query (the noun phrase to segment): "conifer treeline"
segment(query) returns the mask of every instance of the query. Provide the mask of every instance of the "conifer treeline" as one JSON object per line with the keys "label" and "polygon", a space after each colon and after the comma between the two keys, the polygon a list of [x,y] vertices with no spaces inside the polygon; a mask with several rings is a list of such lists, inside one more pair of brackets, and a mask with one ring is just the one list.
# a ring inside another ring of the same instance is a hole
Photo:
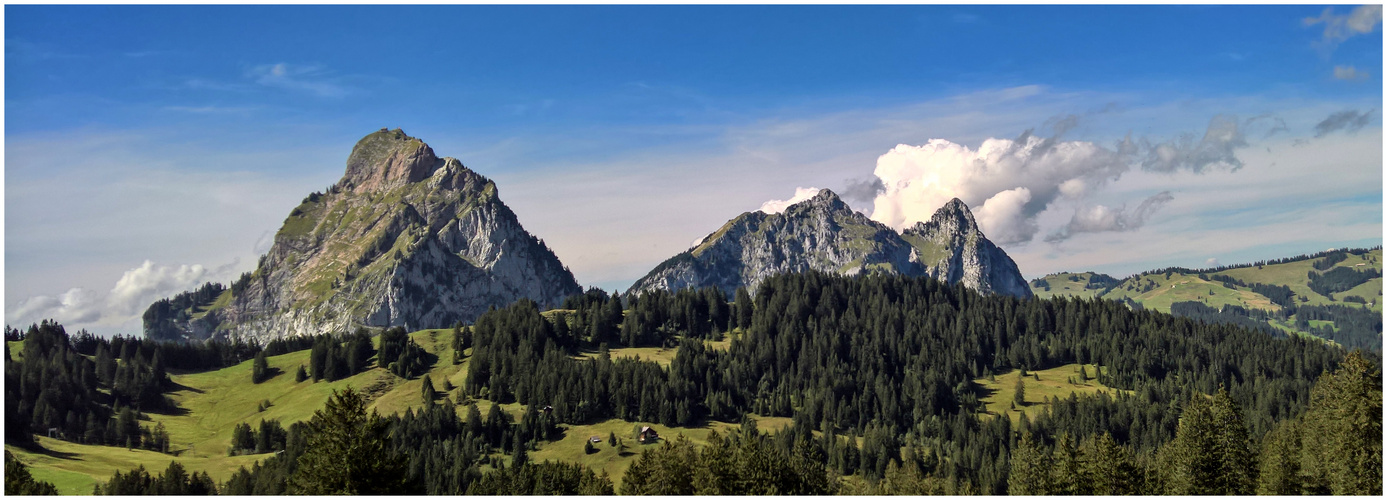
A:
{"label": "conifer treeline", "polygon": [[[1212,393],[1221,385],[1253,416],[1252,433],[1260,437],[1272,422],[1289,417],[1305,405],[1313,378],[1336,363],[1342,352],[1313,341],[1282,339],[1227,325],[1214,325],[1147,311],[1132,311],[1112,301],[1064,299],[1024,301],[1000,296],[986,296],[932,280],[885,276],[846,278],[806,272],[769,278],[758,292],[748,328],[734,338],[728,351],[708,349],[699,341],[685,338],[668,370],[650,362],[596,356],[593,360],[573,359],[586,339],[563,334],[562,321],[549,321],[527,300],[483,316],[476,322],[472,366],[464,389],[470,394],[500,402],[551,405],[561,422],[581,423],[612,417],[661,421],[667,425],[684,425],[708,417],[735,421],[742,413],[797,417],[820,431],[859,433],[874,421],[901,435],[933,436],[929,417],[967,412],[978,405],[971,380],[1014,368],[1039,369],[1075,362],[1105,365],[1100,382],[1140,392],[1156,404],[1178,403],[1193,392]],[[644,296],[631,298],[625,323],[632,323],[630,311],[652,309]],[[671,300],[668,305],[685,310],[690,302]],[[715,332],[719,324],[709,318],[707,329]]]}
{"label": "conifer treeline", "polygon": [[[25,330],[6,328],[5,341],[24,341],[21,352],[11,354],[7,342],[5,363],[6,443],[30,444],[33,434],[47,435],[74,442],[139,448],[169,452],[169,439],[161,424],[150,426],[139,424],[143,413],[176,411],[175,407],[163,394],[173,387],[166,371],[170,369],[194,371],[218,369],[240,363],[260,355],[269,356],[307,349],[317,338],[305,337],[274,340],[262,346],[241,341],[188,343],[152,341],[124,336],[98,337],[84,330],[70,336],[59,323],[44,321]],[[259,377],[273,376],[270,370],[261,364],[255,372]]]}
{"label": "conifer treeline", "polygon": [[[745,423],[748,413],[792,417],[792,424],[769,437],[743,431],[722,456],[673,443],[640,459],[631,469],[653,471],[686,466],[692,476],[748,486],[748,480],[721,468],[730,464],[763,464],[776,492],[935,493],[1080,492],[1052,487],[1102,475],[1106,483],[1090,482],[1094,492],[1211,492],[1209,484],[1231,484],[1229,493],[1261,487],[1335,492],[1382,488],[1360,472],[1374,452],[1349,445],[1377,435],[1380,472],[1381,382],[1372,361],[1352,356],[1341,371],[1357,375],[1314,380],[1339,366],[1344,351],[1314,340],[1272,337],[1260,332],[1146,311],[1103,300],[1025,300],[980,294],[930,279],[878,275],[849,278],[808,272],[769,278],[753,298],[740,289],[732,303],[706,290],[619,298],[595,291],[570,300],[571,313],[543,314],[529,300],[486,313],[453,346],[472,345],[469,375],[459,395],[526,404],[526,414],[516,423],[495,404],[484,420],[474,405],[461,416],[450,398],[371,424],[354,439],[383,440],[375,449],[404,463],[399,493],[602,491],[602,480],[563,466],[528,464],[528,453],[540,442],[557,438],[558,423],[582,424],[614,418],[686,427],[711,419]],[[1070,363],[1101,364],[1098,380],[1125,393],[1055,400],[1034,420],[984,417],[974,379],[1014,369],[1037,370]],[[333,428],[319,424],[311,433],[296,424],[286,432],[283,452],[236,474],[220,491],[241,494],[280,494],[295,491],[292,480],[317,434]],[[354,336],[334,342],[312,340],[326,375],[328,363],[364,366],[375,351]],[[667,367],[648,360],[611,357],[609,347],[676,344],[677,354]],[[1206,474],[1224,474],[1214,464],[1236,462],[1261,467],[1243,479],[1210,482]],[[629,475],[631,492],[687,492],[682,482],[651,485]],[[509,455],[507,472],[479,473],[496,449]],[[826,488],[815,487],[820,475],[864,478]],[[394,331],[389,344],[397,362],[410,343]],[[725,351],[704,344],[726,333],[733,337]],[[1221,458],[1203,459],[1212,445]],[[769,491],[728,488],[728,492]]]}

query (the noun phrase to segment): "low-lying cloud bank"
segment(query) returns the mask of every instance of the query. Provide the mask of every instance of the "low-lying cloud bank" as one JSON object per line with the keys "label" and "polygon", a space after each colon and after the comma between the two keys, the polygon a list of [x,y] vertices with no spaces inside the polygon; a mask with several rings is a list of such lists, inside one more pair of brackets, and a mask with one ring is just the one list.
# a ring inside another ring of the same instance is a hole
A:
{"label": "low-lying cloud bank", "polygon": [[140,332],[140,319],[145,309],[155,301],[196,287],[207,281],[224,281],[239,261],[210,270],[199,264],[174,266],[160,265],[146,259],[140,266],[127,270],[107,293],[81,288],[73,288],[56,296],[37,295],[19,302],[13,310],[7,311],[6,320],[11,326],[19,327],[47,319],[54,319],[67,324],[91,324],[122,327],[127,334]]}

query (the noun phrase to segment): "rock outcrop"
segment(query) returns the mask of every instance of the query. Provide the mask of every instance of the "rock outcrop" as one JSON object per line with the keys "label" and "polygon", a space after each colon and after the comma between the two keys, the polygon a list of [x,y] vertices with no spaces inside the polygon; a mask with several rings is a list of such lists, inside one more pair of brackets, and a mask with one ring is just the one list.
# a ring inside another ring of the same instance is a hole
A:
{"label": "rock outcrop", "polygon": [[949,283],[962,282],[966,287],[985,293],[996,293],[1028,298],[1033,294],[1013,260],[1002,250],[984,237],[967,206],[955,197],[934,214],[928,222],[920,222],[904,231],[902,237],[920,252],[918,260],[924,268],[924,274]]}
{"label": "rock outcrop", "polygon": [[743,285],[753,292],[765,278],[778,273],[815,271],[854,275],[877,272],[898,273],[910,276],[930,276],[985,292],[1027,297],[1033,296],[1013,261],[982,235],[966,206],[956,199],[939,210],[929,222],[919,224],[902,234],[853,210],[834,193],[825,189],[809,200],[791,206],[781,213],[747,212],[733,219],[693,248],[662,263],[630,287],[628,294],[657,289],[670,290],[716,286],[729,295]]}
{"label": "rock outcrop", "polygon": [[554,307],[565,297],[582,290],[553,252],[521,226],[514,213],[498,198],[496,184],[451,158],[438,158],[427,144],[400,131],[383,129],[360,140],[349,157],[345,176],[325,193],[313,193],[291,212],[255,271],[242,276],[214,300],[170,315],[145,313],[145,330],[148,337],[176,339],[237,338],[265,340],[286,336],[349,331],[358,326],[402,326],[408,329],[443,327],[472,320],[492,306],[500,307],[526,297],[545,307]]}

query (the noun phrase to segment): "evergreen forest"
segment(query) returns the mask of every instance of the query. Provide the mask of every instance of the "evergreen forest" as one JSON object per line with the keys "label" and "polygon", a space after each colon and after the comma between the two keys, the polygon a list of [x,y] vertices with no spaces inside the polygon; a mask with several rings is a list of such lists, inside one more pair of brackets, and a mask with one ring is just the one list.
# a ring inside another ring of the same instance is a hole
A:
{"label": "evergreen forest", "polygon": [[[308,365],[293,376],[298,382],[339,380],[376,367],[419,384],[423,406],[387,415],[367,410],[373,394],[364,387],[335,391],[307,421],[236,425],[229,454],[266,454],[221,482],[185,468],[170,454],[168,469],[119,471],[93,488],[97,494],[990,494],[1382,494],[1381,351],[1363,351],[1214,318],[1188,305],[1176,316],[1102,299],[1023,299],[983,294],[935,280],[878,274],[850,277],[811,272],[773,276],[753,294],[741,288],[730,299],[714,288],[624,296],[593,290],[568,298],[560,310],[544,311],[525,299],[449,331],[454,363],[468,362],[465,383],[440,385],[426,374],[439,358],[417,345],[403,329],[365,330],[267,343],[185,343],[69,333],[52,321],[6,332],[6,445],[32,450],[35,433],[73,442],[170,453],[168,433],[143,415],[179,411],[168,372],[204,371],[252,360],[251,385],[277,376],[265,358],[308,349]],[[611,420],[656,423],[673,430],[727,423],[697,443],[678,433],[635,444],[636,436],[597,436],[598,445],[629,449],[635,461],[617,478],[579,463],[531,460],[530,455],[576,427]],[[1043,370],[1074,364],[1084,367],[1076,377],[1113,389],[1104,393],[1050,397],[1033,413],[1017,408],[1038,404],[1024,393]],[[1005,374],[1017,375],[1011,409],[989,410],[984,382]],[[50,492],[25,466],[7,454],[6,491]],[[612,354],[615,350],[658,346],[675,352],[667,362]],[[1325,274],[1325,287],[1340,287],[1361,277]],[[759,430],[755,418],[784,418],[788,425]],[[500,408],[523,407],[518,418]]]}

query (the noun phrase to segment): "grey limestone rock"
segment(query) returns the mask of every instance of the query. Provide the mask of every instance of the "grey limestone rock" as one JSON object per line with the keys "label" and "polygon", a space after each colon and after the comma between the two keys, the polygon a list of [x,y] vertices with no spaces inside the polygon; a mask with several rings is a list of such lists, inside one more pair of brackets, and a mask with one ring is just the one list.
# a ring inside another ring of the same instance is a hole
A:
{"label": "grey limestone rock", "polygon": [[734,218],[693,248],[665,261],[631,286],[627,293],[715,286],[730,295],[743,285],[753,292],[765,278],[778,273],[815,271],[854,275],[877,272],[898,273],[910,276],[929,276],[984,292],[1028,297],[1032,295],[1013,260],[983,236],[967,207],[956,198],[937,212],[931,220],[899,233],[851,209],[833,192],[825,189],[809,200],[791,206],[778,215],[751,211]]}
{"label": "grey limestone rock", "polygon": [[[522,227],[514,214],[498,197],[496,184],[451,158],[438,158],[427,144],[398,130],[382,130],[364,137],[351,152],[344,177],[326,193],[312,195],[290,213],[256,270],[232,286],[212,304],[196,308],[174,325],[183,339],[234,338],[265,340],[286,336],[346,332],[359,326],[421,328],[437,328],[472,320],[492,306],[500,307],[526,297],[545,307],[556,307],[563,298],[582,291],[574,278],[549,248]],[[167,337],[166,329],[152,328],[147,318],[145,330]]]}

